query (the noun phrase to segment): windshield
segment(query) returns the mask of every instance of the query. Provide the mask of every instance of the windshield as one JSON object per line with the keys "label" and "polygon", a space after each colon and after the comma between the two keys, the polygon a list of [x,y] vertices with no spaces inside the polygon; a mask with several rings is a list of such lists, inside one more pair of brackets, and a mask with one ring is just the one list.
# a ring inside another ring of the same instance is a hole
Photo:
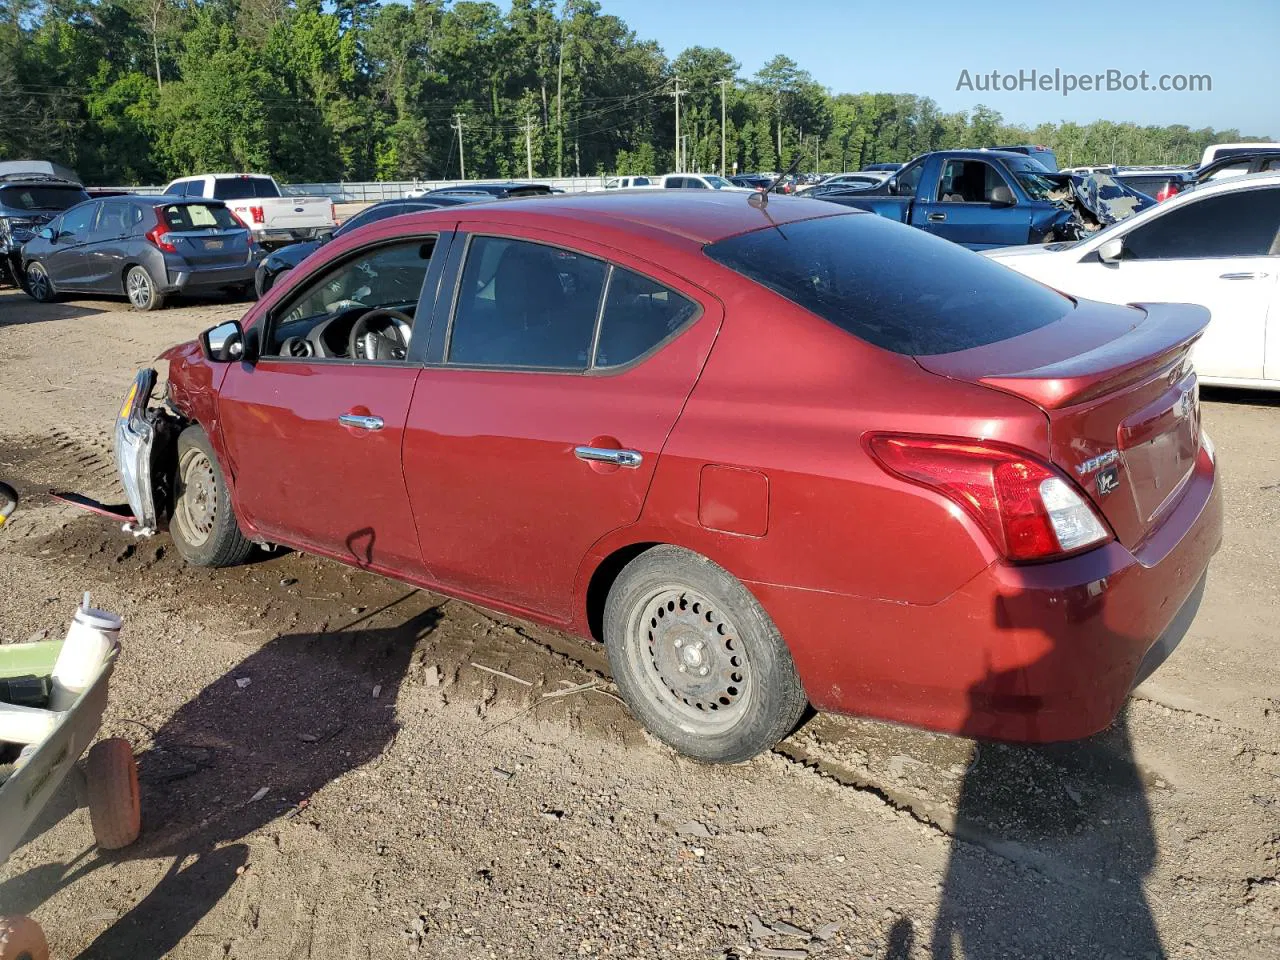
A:
{"label": "windshield", "polygon": [[1015,175],[1019,184],[1031,199],[1045,201],[1053,199],[1053,193],[1062,189],[1060,184],[1044,174],[1025,170],[1016,170]]}
{"label": "windshield", "polygon": [[267,177],[245,177],[215,180],[213,198],[223,200],[233,200],[280,197],[279,191],[273,181]]}
{"label": "windshield", "polygon": [[734,185],[726,179],[715,175],[708,175],[703,178],[709,185],[715,189],[721,189],[727,187],[733,187]]}
{"label": "windshield", "polygon": [[88,195],[82,188],[72,185],[8,185],[0,187],[0,206],[23,211],[60,211],[90,199]]}
{"label": "windshield", "polygon": [[892,352],[918,356],[954,352],[1006,340],[1049,324],[1068,314],[1075,304],[1068,298],[997,263],[950,242],[870,214],[850,213],[754,231],[709,245],[703,250],[708,256],[865,341]]}

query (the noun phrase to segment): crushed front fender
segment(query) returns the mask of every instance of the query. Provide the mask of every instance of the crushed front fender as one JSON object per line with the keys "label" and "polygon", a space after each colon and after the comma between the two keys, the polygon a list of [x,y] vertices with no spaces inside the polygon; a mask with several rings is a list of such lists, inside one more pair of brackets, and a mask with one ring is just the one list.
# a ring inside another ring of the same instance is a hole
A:
{"label": "crushed front fender", "polygon": [[151,408],[150,404],[157,377],[155,369],[145,368],[138,372],[122,406],[115,427],[115,453],[118,473],[134,518],[132,532],[141,535],[151,535],[161,528],[169,513],[173,477],[170,454],[181,422],[160,407]]}

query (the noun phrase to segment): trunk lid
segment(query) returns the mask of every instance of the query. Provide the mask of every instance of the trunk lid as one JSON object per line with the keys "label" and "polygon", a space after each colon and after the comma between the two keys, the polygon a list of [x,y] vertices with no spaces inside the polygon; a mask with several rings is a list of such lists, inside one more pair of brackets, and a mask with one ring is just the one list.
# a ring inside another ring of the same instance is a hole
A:
{"label": "trunk lid", "polygon": [[1200,451],[1200,413],[1197,378],[1189,360],[1189,351],[1208,323],[1209,313],[1204,307],[1182,304],[1136,304],[1126,308],[1083,301],[1062,320],[1017,337],[962,352],[914,358],[924,368],[938,375],[979,384],[1026,399],[1043,409],[1050,423],[1050,459],[1086,493],[1126,547],[1135,548],[1149,535],[1178,497]]}
{"label": "trunk lid", "polygon": [[212,228],[179,232],[169,231],[165,237],[176,247],[177,251],[190,265],[198,267],[213,266],[227,266],[246,263],[250,257],[249,230],[238,228]]}

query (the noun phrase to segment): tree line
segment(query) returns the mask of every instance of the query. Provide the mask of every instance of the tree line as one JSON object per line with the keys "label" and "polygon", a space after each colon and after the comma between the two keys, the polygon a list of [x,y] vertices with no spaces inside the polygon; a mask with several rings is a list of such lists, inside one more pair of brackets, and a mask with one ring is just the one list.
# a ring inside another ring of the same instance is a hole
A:
{"label": "tree line", "polygon": [[725,50],[694,45],[673,59],[592,0],[513,0],[506,12],[491,2],[323,0],[0,0],[0,159],[41,158],[71,165],[91,184],[158,183],[179,175],[218,170],[253,170],[294,182],[457,178],[463,166],[471,178],[719,171],[779,170],[801,156],[801,170],[845,170],[943,148],[1018,143],[1049,144],[1063,165],[1191,163],[1208,143],[1246,139],[1237,131],[1110,122],[1012,125],[986,106],[946,114],[928,97],[904,93],[831,93],[790,57],[778,55],[749,77]]}

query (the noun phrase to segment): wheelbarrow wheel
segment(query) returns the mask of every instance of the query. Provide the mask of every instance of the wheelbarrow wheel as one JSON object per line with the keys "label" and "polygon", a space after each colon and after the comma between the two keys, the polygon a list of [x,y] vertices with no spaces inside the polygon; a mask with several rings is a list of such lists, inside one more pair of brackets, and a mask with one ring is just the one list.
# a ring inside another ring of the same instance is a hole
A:
{"label": "wheelbarrow wheel", "polygon": [[136,840],[140,831],[140,803],[137,767],[131,745],[124,738],[113,738],[99,741],[89,750],[86,772],[89,811],[96,842],[99,849],[112,850],[127,846]]}
{"label": "wheelbarrow wheel", "polygon": [[18,916],[0,918],[0,960],[48,960],[49,954],[45,937],[39,924],[29,917]]}

